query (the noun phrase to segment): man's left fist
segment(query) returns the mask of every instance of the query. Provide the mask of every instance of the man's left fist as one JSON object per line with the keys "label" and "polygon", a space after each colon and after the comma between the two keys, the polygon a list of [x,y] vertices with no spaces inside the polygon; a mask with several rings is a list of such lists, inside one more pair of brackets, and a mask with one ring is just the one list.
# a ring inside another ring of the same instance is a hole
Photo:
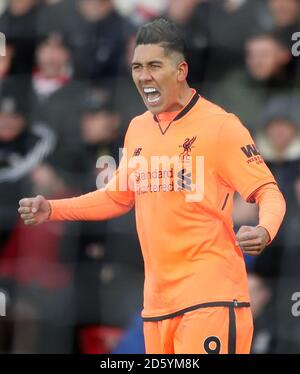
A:
{"label": "man's left fist", "polygon": [[241,226],[239,230],[236,235],[237,245],[239,245],[244,252],[249,255],[259,255],[265,248],[270,241],[270,237],[268,232],[265,228],[260,226],[256,227],[248,226]]}

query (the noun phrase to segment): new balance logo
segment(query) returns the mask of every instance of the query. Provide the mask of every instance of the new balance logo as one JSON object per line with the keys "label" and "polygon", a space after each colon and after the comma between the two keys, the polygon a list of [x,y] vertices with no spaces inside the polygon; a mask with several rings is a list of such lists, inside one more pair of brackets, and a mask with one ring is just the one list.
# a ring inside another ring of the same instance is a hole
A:
{"label": "new balance logo", "polygon": [[137,157],[140,156],[142,149],[143,148],[137,148],[134,150],[133,157]]}
{"label": "new balance logo", "polygon": [[247,158],[249,158],[260,155],[260,152],[259,152],[254,144],[249,144],[247,145],[241,148],[241,149]]}

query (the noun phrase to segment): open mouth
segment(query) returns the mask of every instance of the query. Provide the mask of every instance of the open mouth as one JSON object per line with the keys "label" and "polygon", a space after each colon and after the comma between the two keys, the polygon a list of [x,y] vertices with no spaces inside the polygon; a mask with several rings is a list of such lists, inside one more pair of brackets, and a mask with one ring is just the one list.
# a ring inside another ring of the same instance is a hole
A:
{"label": "open mouth", "polygon": [[150,105],[154,105],[158,103],[161,97],[161,95],[159,91],[156,88],[152,87],[146,87],[148,88],[143,88],[144,95],[146,99],[146,100]]}

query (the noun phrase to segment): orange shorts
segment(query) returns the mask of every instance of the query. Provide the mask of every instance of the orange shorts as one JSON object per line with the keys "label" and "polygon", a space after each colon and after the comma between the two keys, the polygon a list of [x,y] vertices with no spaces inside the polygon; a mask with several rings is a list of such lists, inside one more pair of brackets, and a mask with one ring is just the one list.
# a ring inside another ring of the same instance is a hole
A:
{"label": "orange shorts", "polygon": [[146,353],[151,354],[203,354],[207,353],[212,354],[224,354],[231,353],[246,354],[250,353],[253,331],[253,321],[250,307],[241,307],[237,308],[231,307],[209,307],[197,309],[172,318],[165,319],[161,321],[150,321],[144,322],[144,332],[146,349]]}

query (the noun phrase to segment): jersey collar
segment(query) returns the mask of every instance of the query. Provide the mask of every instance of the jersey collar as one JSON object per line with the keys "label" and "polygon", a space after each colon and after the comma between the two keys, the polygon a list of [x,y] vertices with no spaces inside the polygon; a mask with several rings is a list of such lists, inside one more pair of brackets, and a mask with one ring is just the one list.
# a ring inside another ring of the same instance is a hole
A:
{"label": "jersey collar", "polygon": [[[195,92],[191,99],[188,103],[175,117],[172,121],[172,122],[180,120],[183,117],[194,107],[200,98],[200,96],[195,90]],[[153,117],[156,122],[159,123],[159,120],[157,115],[154,115]]]}

